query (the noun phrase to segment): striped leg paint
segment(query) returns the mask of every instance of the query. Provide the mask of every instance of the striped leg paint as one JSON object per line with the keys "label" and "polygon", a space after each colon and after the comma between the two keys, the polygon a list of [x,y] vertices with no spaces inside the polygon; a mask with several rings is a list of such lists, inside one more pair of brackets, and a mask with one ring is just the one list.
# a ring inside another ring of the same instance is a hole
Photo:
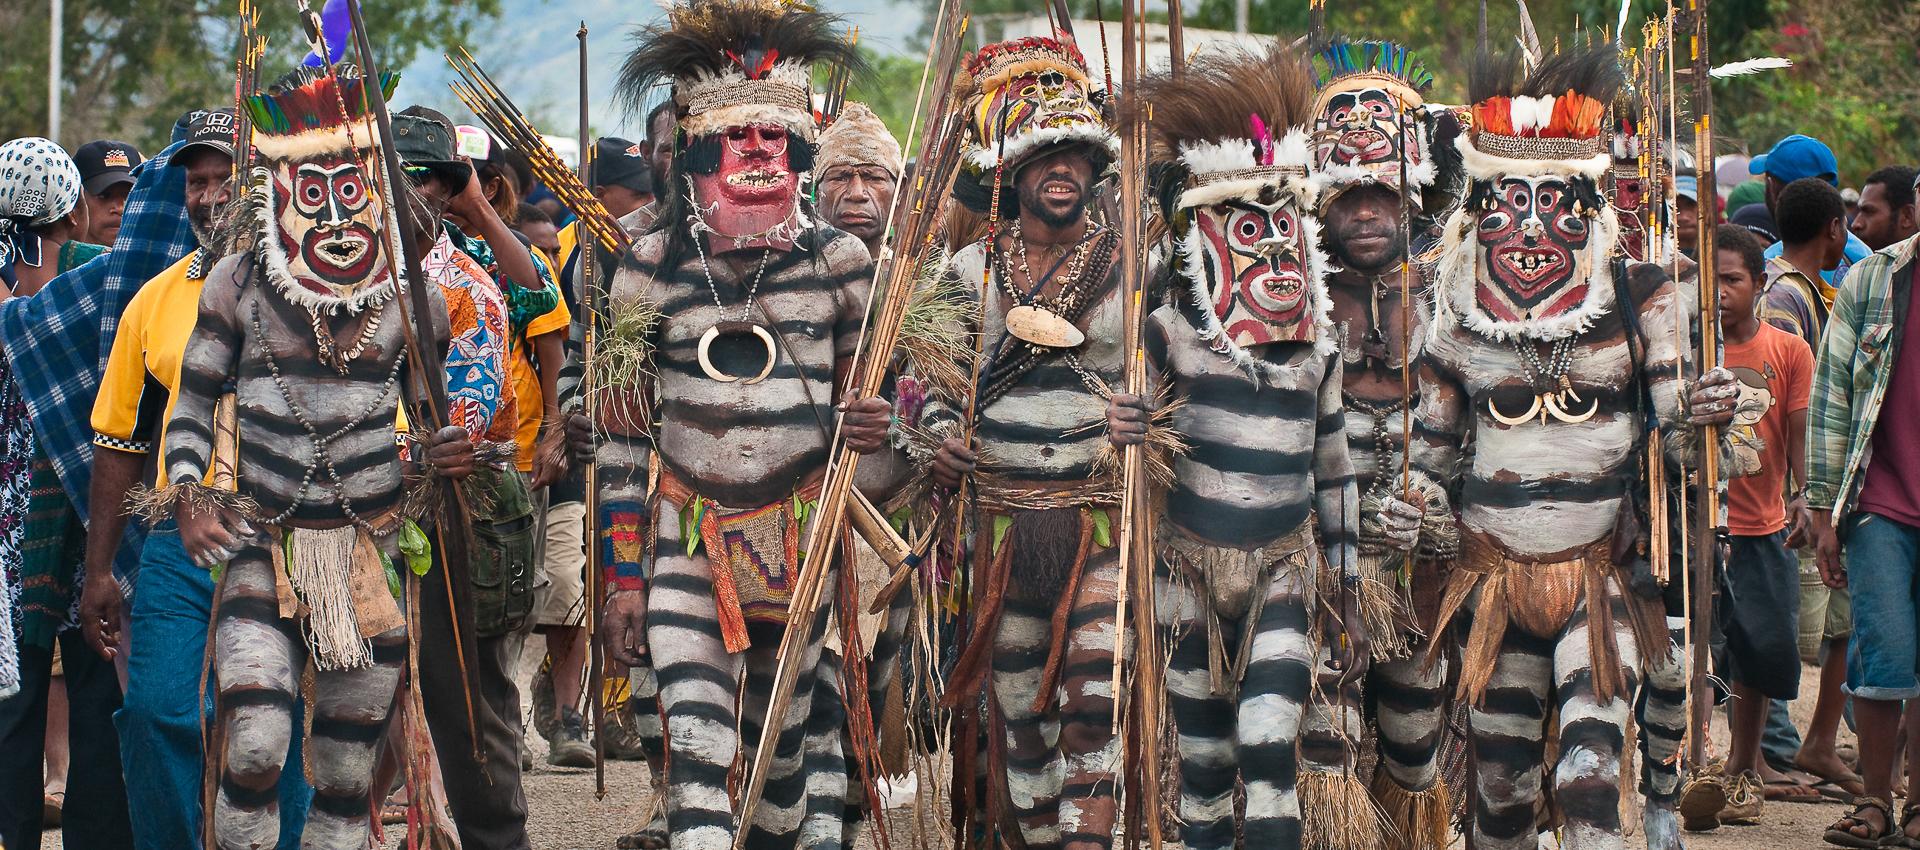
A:
{"label": "striped leg paint", "polygon": [[[215,636],[214,659],[225,744],[223,769],[213,816],[216,844],[220,849],[274,847],[278,836],[277,786],[292,732],[292,711],[307,653],[293,622],[279,618],[271,563],[264,548],[250,547],[229,563]],[[371,785],[378,748],[385,733],[406,657],[407,637],[402,627],[373,638],[373,666],[358,669],[316,672],[308,765],[315,794],[301,846],[318,850],[360,850],[370,835]]]}
{"label": "striped leg paint", "polygon": [[[1544,781],[1551,781],[1555,800],[1564,819],[1560,846],[1569,850],[1617,850],[1623,846],[1620,816],[1620,767],[1631,710],[1629,699],[1621,694],[1601,704],[1595,697],[1588,637],[1588,600],[1583,600],[1555,640],[1540,639],[1515,626],[1507,629],[1483,705],[1470,711],[1477,762],[1478,807],[1474,822],[1475,846],[1481,850],[1532,850],[1538,846],[1536,807]],[[1627,673],[1627,694],[1631,695],[1639,659],[1623,602],[1610,594],[1620,663]],[[1559,756],[1550,777],[1545,774],[1543,738],[1549,698],[1557,706],[1559,717]]]}
{"label": "striped leg paint", "polygon": [[1156,577],[1157,610],[1162,628],[1170,630],[1171,660],[1167,674],[1168,708],[1174,722],[1180,757],[1180,836],[1188,850],[1231,850],[1235,847],[1234,796],[1237,774],[1233,742],[1235,707],[1223,696],[1218,698],[1209,692],[1208,640],[1203,620],[1205,605],[1186,582],[1169,579],[1164,564]]}
{"label": "striped leg paint", "polygon": [[1005,728],[1008,794],[1028,850],[1063,847],[1072,850],[1104,850],[1111,847],[1117,814],[1116,793],[1119,746],[1112,729],[1113,697],[1111,690],[1118,569],[1117,549],[1097,549],[1090,553],[1069,611],[1057,686],[1045,710],[1033,711],[1051,646],[1052,605],[1009,598],[1001,617],[993,664],[993,695]]}
{"label": "striped leg paint", "polygon": [[1293,570],[1273,575],[1264,606],[1250,638],[1253,642],[1246,674],[1240,686],[1235,754],[1246,793],[1246,812],[1243,830],[1246,846],[1290,850],[1301,846],[1301,814],[1297,790],[1297,743],[1311,687],[1312,665],[1317,658],[1310,632],[1310,612],[1314,597],[1309,577]]}
{"label": "striped leg paint", "polygon": [[1648,653],[1647,671],[1638,695],[1636,708],[1641,752],[1641,793],[1647,798],[1642,823],[1650,850],[1679,850],[1681,843],[1676,807],[1680,781],[1679,754],[1686,728],[1685,695],[1688,669],[1684,637],[1684,619],[1671,616],[1668,620],[1669,642],[1661,654]]}
{"label": "striped leg paint", "polygon": [[1393,850],[1445,850],[1451,838],[1451,802],[1447,788],[1439,776],[1439,752],[1447,715],[1446,691],[1447,659],[1443,656],[1427,669],[1419,656],[1374,664],[1366,681],[1379,732],[1377,740],[1379,762],[1371,788],[1388,827],[1383,838]]}
{"label": "striped leg paint", "polygon": [[[768,702],[779,638],[778,629],[753,629],[751,647],[736,656],[725,651],[715,610],[711,569],[703,552],[687,557],[676,510],[664,504],[657,516],[658,556],[649,592],[648,641],[657,677],[670,757],[666,782],[668,826],[674,850],[730,850],[737,827],[730,793],[735,764],[750,764]],[[837,664],[822,664],[822,640],[829,609],[824,607],[815,617],[812,642],[800,658],[800,674],[776,744],[778,751],[745,846],[752,848],[840,848],[842,840],[847,776],[839,729],[844,718]],[[834,699],[818,699],[821,687],[829,690]]]}

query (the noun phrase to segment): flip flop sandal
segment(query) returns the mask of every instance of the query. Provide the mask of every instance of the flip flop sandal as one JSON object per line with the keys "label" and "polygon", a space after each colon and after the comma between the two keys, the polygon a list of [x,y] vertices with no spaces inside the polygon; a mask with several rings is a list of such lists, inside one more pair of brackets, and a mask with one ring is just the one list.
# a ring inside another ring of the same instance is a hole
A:
{"label": "flip flop sandal", "polygon": [[[1830,844],[1863,850],[1873,850],[1880,847],[1890,835],[1895,834],[1898,829],[1892,813],[1891,802],[1887,798],[1863,795],[1856,798],[1851,811],[1837,821],[1823,833],[1823,839]],[[1877,835],[1865,836],[1856,835],[1851,831],[1858,826],[1873,829],[1868,822],[1858,816],[1868,809],[1877,809],[1882,813],[1884,821],[1888,826],[1881,829]]]}
{"label": "flip flop sandal", "polygon": [[1842,785],[1830,780],[1822,780],[1810,786],[1828,801],[1844,803],[1851,803],[1859,794]]}
{"label": "flip flop sandal", "polygon": [[1896,826],[1883,841],[1883,846],[1892,847],[1920,848],[1920,839],[1907,834],[1907,828],[1916,817],[1920,817],[1920,801],[1909,800],[1904,803]]}
{"label": "flip flop sandal", "polygon": [[1796,803],[1825,803],[1829,799],[1814,786],[1803,784],[1790,780],[1776,780],[1763,783],[1762,792],[1765,799],[1771,802]]}

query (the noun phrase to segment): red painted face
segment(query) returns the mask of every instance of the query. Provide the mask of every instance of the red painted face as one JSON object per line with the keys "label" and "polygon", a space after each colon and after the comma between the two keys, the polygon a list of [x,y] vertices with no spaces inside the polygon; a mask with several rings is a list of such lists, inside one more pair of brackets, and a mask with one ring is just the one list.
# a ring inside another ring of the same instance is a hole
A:
{"label": "red painted face", "polygon": [[1612,200],[1620,222],[1620,245],[1633,260],[1645,260],[1646,225],[1643,216],[1643,207],[1647,200],[1646,181],[1640,178],[1636,165],[1626,173],[1615,171],[1612,178],[1613,189]]}
{"label": "red painted face", "polygon": [[1553,318],[1580,306],[1588,292],[1587,273],[1576,271],[1589,241],[1592,210],[1576,209],[1578,201],[1567,180],[1558,177],[1506,178],[1496,182],[1488,206],[1479,212],[1477,231],[1480,271],[1476,285],[1476,299],[1493,319],[1512,322]]}
{"label": "red painted face", "polygon": [[285,256],[288,274],[299,286],[321,297],[348,298],[385,283],[389,276],[385,258],[376,240],[384,212],[356,158],[346,154],[336,154],[277,164],[270,169],[278,233],[274,235]]}
{"label": "red painted face", "polygon": [[1301,341],[1314,339],[1315,327],[1308,294],[1309,246],[1305,228],[1292,207],[1286,203],[1262,204],[1255,202],[1231,201],[1193,210],[1193,224],[1184,249],[1189,255],[1190,273],[1198,271],[1197,282],[1207,287],[1214,311],[1233,344],[1245,346],[1281,341]]}
{"label": "red painted face", "polygon": [[[737,237],[759,236],[789,220],[795,213],[799,178],[789,167],[789,145],[795,142],[786,129],[776,125],[748,125],[730,128],[719,134],[722,147],[719,168],[712,174],[691,174],[694,198],[708,224],[723,236]],[[720,250],[761,246],[788,240],[764,238],[732,241],[738,244],[724,242]]]}

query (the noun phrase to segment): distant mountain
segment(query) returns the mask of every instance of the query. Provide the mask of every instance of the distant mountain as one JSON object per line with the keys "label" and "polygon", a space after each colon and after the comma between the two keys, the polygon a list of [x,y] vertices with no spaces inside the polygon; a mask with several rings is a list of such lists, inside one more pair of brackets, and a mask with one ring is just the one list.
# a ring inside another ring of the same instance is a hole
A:
{"label": "distant mountain", "polygon": [[[634,30],[664,14],[658,3],[608,0],[502,0],[502,13],[490,28],[483,28],[466,47],[512,99],[544,132],[571,137],[577,133],[578,47],[575,35],[583,18],[589,27],[590,119],[596,135],[644,136],[641,115],[628,121],[609,96]],[[923,18],[919,4],[897,0],[825,0],[820,7],[842,15],[860,29],[860,42],[877,51],[906,54]],[[423,103],[440,109],[460,123],[474,120],[446,86],[453,76],[441,54],[421,55],[406,67],[396,99],[400,103]]]}

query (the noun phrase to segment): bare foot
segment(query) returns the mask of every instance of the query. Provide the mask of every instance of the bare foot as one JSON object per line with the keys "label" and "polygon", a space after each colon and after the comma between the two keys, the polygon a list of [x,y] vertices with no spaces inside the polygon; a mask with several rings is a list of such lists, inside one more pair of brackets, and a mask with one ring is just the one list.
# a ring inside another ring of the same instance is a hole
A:
{"label": "bare foot", "polygon": [[[1817,777],[1845,787],[1861,782],[1861,777],[1850,768],[1832,748],[1815,749],[1803,746],[1796,755],[1794,761],[1795,766]],[[1864,793],[1861,789],[1848,787],[1854,793]]]}

